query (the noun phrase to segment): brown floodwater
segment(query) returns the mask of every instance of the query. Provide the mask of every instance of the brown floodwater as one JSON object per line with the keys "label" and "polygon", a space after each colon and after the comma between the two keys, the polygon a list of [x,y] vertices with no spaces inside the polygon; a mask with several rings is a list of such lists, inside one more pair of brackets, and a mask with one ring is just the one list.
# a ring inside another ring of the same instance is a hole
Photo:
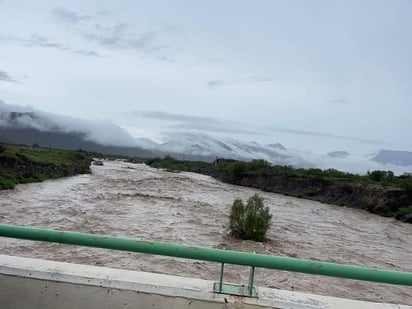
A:
{"label": "brown floodwater", "polygon": [[[373,267],[412,271],[412,225],[397,221],[392,218],[385,218],[362,211],[225,184],[210,177],[191,173],[172,173],[151,168],[142,164],[106,161],[104,166],[92,166],[92,174],[71,177],[39,183],[18,185],[15,190],[0,191],[0,222],[14,224],[65,230],[133,237],[141,239],[229,249],[275,255],[303,258]],[[0,253],[6,254],[151,272],[218,280],[220,266],[215,263],[65,245],[0,238]],[[256,285],[282,289],[357,299],[395,303],[412,304],[412,287],[406,287],[263,269],[256,269]],[[234,240],[227,236],[228,216],[231,204],[235,198],[247,198],[256,193],[260,194],[273,215],[273,223],[268,234],[269,241],[265,243]],[[248,267],[227,265],[225,281],[247,284],[249,271]]]}

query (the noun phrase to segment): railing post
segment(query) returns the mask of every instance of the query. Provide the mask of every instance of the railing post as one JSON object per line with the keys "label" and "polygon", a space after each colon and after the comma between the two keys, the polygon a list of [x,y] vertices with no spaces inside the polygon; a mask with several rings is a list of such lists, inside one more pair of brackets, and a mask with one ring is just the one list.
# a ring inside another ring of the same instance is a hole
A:
{"label": "railing post", "polygon": [[[251,266],[250,268],[249,281],[248,286],[248,290],[249,296],[253,296],[253,292],[254,278],[255,266]],[[256,252],[252,252],[255,254],[256,254]]]}
{"label": "railing post", "polygon": [[219,292],[221,293],[223,288],[223,284],[224,268],[224,263],[221,263],[220,279],[219,282]]}
{"label": "railing post", "polygon": [[253,296],[253,289],[254,277],[255,267],[253,266],[251,267],[250,268],[250,272],[249,279],[248,290],[249,296]]}

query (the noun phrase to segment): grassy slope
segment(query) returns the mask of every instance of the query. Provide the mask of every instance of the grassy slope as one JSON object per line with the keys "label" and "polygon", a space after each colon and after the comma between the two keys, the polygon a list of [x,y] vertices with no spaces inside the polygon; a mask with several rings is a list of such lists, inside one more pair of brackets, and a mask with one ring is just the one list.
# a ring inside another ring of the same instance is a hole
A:
{"label": "grassy slope", "polygon": [[5,145],[0,145],[0,189],[12,189],[17,184],[22,183],[35,182],[82,173],[86,173],[90,172],[89,167],[91,158],[88,153],[80,151],[69,151],[53,149],[33,148],[23,146]]}

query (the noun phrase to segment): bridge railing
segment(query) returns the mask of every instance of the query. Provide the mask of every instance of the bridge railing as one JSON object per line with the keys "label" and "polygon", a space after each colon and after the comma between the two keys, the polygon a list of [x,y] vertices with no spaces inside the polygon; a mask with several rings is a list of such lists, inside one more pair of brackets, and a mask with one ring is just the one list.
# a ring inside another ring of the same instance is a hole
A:
{"label": "bridge railing", "polygon": [[[256,291],[253,286],[254,273],[255,267],[312,274],[367,281],[400,285],[412,286],[412,272],[408,272],[392,270],[371,268],[351,265],[285,257],[242,252],[177,244],[146,241],[130,238],[74,232],[4,224],[0,224],[0,236],[5,237],[37,241],[41,241],[108,249],[150,254],[221,263],[220,281],[214,284],[214,292],[257,297]],[[224,264],[242,265],[251,267],[249,282],[247,286],[228,285],[223,283]]]}

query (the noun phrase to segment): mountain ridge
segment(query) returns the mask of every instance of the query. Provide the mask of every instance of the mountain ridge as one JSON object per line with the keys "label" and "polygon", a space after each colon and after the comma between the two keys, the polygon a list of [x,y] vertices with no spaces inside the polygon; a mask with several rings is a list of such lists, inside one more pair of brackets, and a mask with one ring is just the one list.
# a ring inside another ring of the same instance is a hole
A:
{"label": "mountain ridge", "polygon": [[19,110],[14,110],[3,102],[0,106],[0,142],[13,143],[29,145],[37,144],[43,147],[53,147],[72,150],[81,149],[108,154],[150,158],[171,155],[178,159],[199,160],[210,162],[219,157],[248,161],[255,159],[264,159],[276,165],[291,165],[296,167],[311,168],[315,167],[324,169],[333,168],[356,173],[365,173],[369,170],[388,169],[397,173],[412,172],[412,152],[404,151],[380,150],[371,155],[354,155],[344,151],[335,151],[324,154],[304,151],[296,149],[289,149],[279,143],[262,145],[254,141],[246,142],[226,137],[214,137],[203,133],[187,132],[170,132],[164,135],[165,142],[159,143],[147,138],[134,138],[121,128],[111,123],[100,123],[62,116],[29,110],[25,111],[21,106]]}

